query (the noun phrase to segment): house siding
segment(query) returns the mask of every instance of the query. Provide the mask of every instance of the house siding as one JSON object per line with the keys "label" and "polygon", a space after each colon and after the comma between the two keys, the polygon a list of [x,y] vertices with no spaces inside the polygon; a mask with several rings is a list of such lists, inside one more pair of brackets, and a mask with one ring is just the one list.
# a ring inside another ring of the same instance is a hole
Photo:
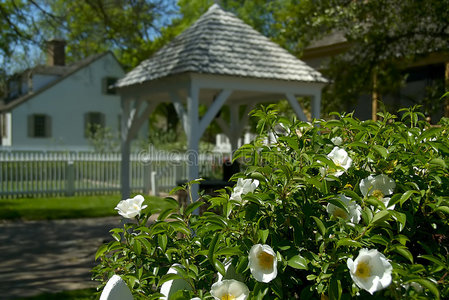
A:
{"label": "house siding", "polygon": [[[103,77],[124,77],[124,72],[119,64],[112,55],[109,53],[77,71],[48,89],[41,92],[12,110],[12,146],[17,149],[48,150],[56,149],[65,150],[89,150],[89,143],[85,136],[85,114],[89,112],[102,112],[105,117],[105,126],[110,128],[113,133],[118,132],[118,116],[121,112],[119,95],[108,95],[103,93],[102,84]],[[33,138],[28,136],[28,116],[33,114],[44,114],[51,117],[51,137],[41,138]]]}

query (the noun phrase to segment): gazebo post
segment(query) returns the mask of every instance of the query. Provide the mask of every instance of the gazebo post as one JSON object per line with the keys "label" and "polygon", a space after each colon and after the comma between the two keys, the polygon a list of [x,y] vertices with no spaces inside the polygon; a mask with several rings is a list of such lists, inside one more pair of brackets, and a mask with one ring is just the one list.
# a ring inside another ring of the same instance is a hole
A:
{"label": "gazebo post", "polygon": [[121,189],[122,199],[127,199],[130,195],[130,182],[129,178],[130,172],[130,141],[128,138],[128,123],[130,115],[130,105],[129,100],[122,98],[121,101],[122,110],[121,125]]}
{"label": "gazebo post", "polygon": [[240,125],[239,114],[239,106],[235,104],[231,104],[230,107],[230,128],[229,132],[230,134],[229,138],[231,146],[231,156],[233,156],[235,151],[238,149],[238,140],[241,133],[238,129],[239,125]]}
{"label": "gazebo post", "polygon": [[[198,162],[199,150],[199,142],[200,138],[199,125],[199,116],[198,112],[199,100],[198,102],[199,91],[198,87],[193,83],[192,83],[189,90],[189,94],[187,98],[187,126],[186,130],[188,142],[188,180],[190,181],[199,178],[199,166]],[[196,201],[198,198],[199,187],[198,184],[194,184],[191,188],[192,201]]]}
{"label": "gazebo post", "polygon": [[319,90],[312,96],[311,105],[311,115],[312,119],[318,119],[320,118],[321,94],[321,90]]}

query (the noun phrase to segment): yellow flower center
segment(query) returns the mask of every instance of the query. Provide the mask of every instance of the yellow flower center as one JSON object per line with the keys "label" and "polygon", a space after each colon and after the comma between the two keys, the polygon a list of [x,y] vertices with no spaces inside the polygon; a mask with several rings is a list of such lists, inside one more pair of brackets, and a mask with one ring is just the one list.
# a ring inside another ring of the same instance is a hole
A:
{"label": "yellow flower center", "polygon": [[377,190],[373,190],[372,195],[373,196],[380,200],[384,197],[384,195],[381,190],[375,189]]}
{"label": "yellow flower center", "polygon": [[344,219],[348,218],[348,214],[342,209],[340,208],[336,208],[333,214],[335,218],[336,217],[339,217]]}
{"label": "yellow flower center", "polygon": [[357,264],[357,267],[355,273],[356,276],[362,279],[366,279],[371,276],[371,269],[368,263],[362,261]]}
{"label": "yellow flower center", "polygon": [[133,204],[133,208],[136,210],[139,210],[139,206],[137,204]]}
{"label": "yellow flower center", "polygon": [[222,300],[232,300],[236,299],[233,295],[229,294],[226,294],[222,296],[221,299]]}
{"label": "yellow flower center", "polygon": [[274,256],[266,252],[263,251],[259,253],[257,257],[258,259],[259,264],[263,270],[268,270],[272,269],[273,266]]}

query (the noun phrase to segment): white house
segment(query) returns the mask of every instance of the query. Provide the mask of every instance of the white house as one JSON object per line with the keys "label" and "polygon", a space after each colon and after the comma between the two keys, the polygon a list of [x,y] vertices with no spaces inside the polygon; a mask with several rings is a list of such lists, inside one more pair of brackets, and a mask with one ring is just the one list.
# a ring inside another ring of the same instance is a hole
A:
{"label": "white house", "polygon": [[121,109],[120,98],[111,86],[119,78],[123,77],[125,73],[122,67],[111,52],[107,52],[89,57],[83,60],[70,65],[64,65],[64,41],[51,41],[49,50],[48,64],[28,70],[18,75],[9,82],[7,97],[0,104],[0,142],[3,149],[26,150],[86,150],[91,149],[86,132],[91,125],[98,125],[109,128],[112,133],[120,132],[120,119]]}

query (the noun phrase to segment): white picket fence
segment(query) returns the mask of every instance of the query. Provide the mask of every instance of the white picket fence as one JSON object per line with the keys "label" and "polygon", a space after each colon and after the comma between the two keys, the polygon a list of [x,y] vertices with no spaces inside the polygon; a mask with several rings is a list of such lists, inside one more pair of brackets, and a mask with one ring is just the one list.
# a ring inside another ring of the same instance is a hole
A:
{"label": "white picket fence", "polygon": [[[63,152],[37,152],[15,151],[0,151],[0,198],[85,195],[92,194],[120,192],[120,172],[121,153]],[[175,153],[152,150],[130,154],[130,186],[132,192],[137,192],[157,194],[164,192],[168,192],[181,181],[186,179],[188,153]],[[200,177],[209,177],[220,171],[223,158],[220,153],[199,154]]]}

